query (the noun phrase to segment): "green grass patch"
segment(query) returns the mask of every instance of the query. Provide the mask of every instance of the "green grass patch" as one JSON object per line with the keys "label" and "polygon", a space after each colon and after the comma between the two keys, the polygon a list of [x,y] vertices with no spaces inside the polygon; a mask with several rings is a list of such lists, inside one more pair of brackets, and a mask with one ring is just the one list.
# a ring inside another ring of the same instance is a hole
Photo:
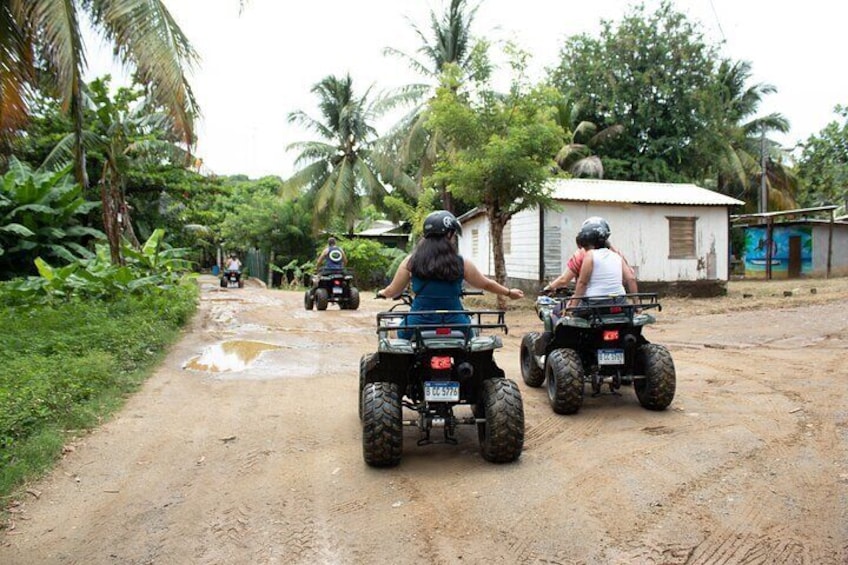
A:
{"label": "green grass patch", "polygon": [[124,296],[113,300],[73,299],[66,302],[17,308],[0,306],[0,315],[6,321],[0,346],[0,497],[7,497],[27,481],[39,476],[53,465],[69,435],[95,426],[121,406],[128,393],[133,392],[151,374],[196,308],[198,291],[195,284],[186,284],[164,290],[154,288],[145,293]]}

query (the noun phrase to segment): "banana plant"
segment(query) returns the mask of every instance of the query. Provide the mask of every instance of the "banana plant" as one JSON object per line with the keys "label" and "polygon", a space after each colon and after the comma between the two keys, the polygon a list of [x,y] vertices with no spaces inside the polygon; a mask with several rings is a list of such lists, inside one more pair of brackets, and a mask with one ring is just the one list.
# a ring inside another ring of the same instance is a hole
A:
{"label": "banana plant", "polygon": [[54,172],[35,171],[27,164],[11,156],[8,172],[0,178],[0,269],[4,278],[33,273],[34,258],[41,256],[69,263],[92,255],[85,245],[90,240],[104,239],[103,233],[81,223],[86,215],[100,204],[83,199],[81,187],[72,180],[70,165]]}

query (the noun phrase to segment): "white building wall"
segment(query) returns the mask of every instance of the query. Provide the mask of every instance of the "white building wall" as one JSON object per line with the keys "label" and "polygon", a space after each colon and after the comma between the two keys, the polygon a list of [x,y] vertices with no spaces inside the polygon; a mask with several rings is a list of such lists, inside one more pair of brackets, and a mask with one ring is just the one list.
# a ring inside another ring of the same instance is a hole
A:
{"label": "white building wall", "polygon": [[[638,279],[649,281],[686,281],[708,279],[708,266],[714,265],[709,278],[728,280],[727,256],[728,252],[727,212],[725,207],[655,205],[591,203],[574,203],[568,202],[560,214],[563,227],[562,244],[566,258],[576,247],[574,239],[583,221],[590,216],[603,216],[611,226],[610,242],[620,250],[637,272]],[[669,259],[669,226],[668,217],[696,217],[696,259]]]}
{"label": "white building wall", "polygon": [[[843,224],[835,224],[833,229],[831,257],[831,275],[842,276],[848,274],[848,227]],[[813,273],[817,276],[824,276],[827,272],[827,259],[829,232],[827,224],[813,226],[812,234],[813,240]]]}
{"label": "white building wall", "polygon": [[[513,216],[509,223],[511,235],[511,252],[505,256],[507,276],[511,278],[534,280],[538,280],[539,262],[539,209],[521,211]],[[492,274],[494,274],[494,263],[492,263]]]}
{"label": "white building wall", "polygon": [[[690,206],[563,202],[558,210],[547,209],[545,213],[545,280],[550,280],[562,272],[568,259],[576,248],[575,237],[584,220],[591,216],[602,216],[609,222],[612,232],[610,242],[620,250],[637,272],[638,279],[648,281],[689,281],[709,279],[728,280],[728,220],[726,208],[721,206]],[[511,220],[511,252],[505,256],[508,277],[536,281],[539,277],[539,213],[537,208],[517,213]],[[465,256],[471,258],[482,272],[490,276],[495,272],[487,217],[482,214],[463,223],[463,236],[460,240],[460,252]],[[668,217],[696,217],[696,257],[692,259],[669,259],[669,226]],[[477,229],[478,252],[473,255],[471,233]]]}

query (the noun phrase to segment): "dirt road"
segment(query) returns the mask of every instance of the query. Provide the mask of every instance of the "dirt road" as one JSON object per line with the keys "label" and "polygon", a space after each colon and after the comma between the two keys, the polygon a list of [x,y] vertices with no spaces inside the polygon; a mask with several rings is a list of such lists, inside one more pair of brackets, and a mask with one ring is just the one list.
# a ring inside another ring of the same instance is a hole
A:
{"label": "dirt road", "polygon": [[[704,312],[749,306],[759,298],[733,302],[669,301],[647,333],[649,340],[670,346],[678,374],[677,398],[666,412],[654,413],[640,408],[630,387],[619,397],[588,398],[576,416],[558,416],[550,410],[544,390],[525,387],[519,375],[518,352],[522,335],[540,325],[529,310],[509,313],[510,332],[496,359],[522,389],[526,418],[525,451],[515,464],[492,465],[480,458],[475,430],[461,429],[459,445],[415,446],[416,430],[406,429],[403,461],[397,469],[370,469],[362,461],[357,403],[358,362],[361,354],[374,349],[373,315],[386,304],[364,295],[359,311],[304,311],[301,293],[258,288],[219,290],[211,279],[205,281],[200,314],[159,370],[113,420],[74,442],[56,471],[25,494],[0,538],[0,563],[160,564],[405,563],[467,564],[558,563],[781,563],[846,564],[848,553],[848,301],[832,301],[833,295],[848,296],[848,281],[818,291],[815,301],[778,297],[771,301],[785,308],[708,314]],[[243,342],[240,356],[206,348],[236,339]],[[236,363],[258,354],[242,371]],[[795,294],[811,296],[806,286]]]}

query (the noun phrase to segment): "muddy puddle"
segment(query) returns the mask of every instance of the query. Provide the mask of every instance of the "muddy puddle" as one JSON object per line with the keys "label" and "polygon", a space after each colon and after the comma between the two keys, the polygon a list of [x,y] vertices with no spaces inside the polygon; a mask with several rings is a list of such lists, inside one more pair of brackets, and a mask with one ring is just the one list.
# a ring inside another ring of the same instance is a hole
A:
{"label": "muddy puddle", "polygon": [[207,347],[201,354],[188,360],[184,365],[183,369],[217,373],[242,371],[247,369],[266,351],[279,350],[280,346],[256,341],[242,340],[231,340]]}

